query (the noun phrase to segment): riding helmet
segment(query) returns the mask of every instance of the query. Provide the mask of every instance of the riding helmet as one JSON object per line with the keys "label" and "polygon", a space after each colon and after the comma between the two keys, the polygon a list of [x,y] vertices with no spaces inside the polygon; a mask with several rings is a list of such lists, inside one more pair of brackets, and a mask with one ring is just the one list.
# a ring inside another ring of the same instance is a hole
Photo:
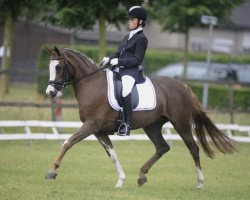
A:
{"label": "riding helmet", "polygon": [[146,21],[147,17],[147,15],[145,9],[140,6],[134,6],[130,8],[128,13],[128,17],[131,18],[137,18],[141,20]]}

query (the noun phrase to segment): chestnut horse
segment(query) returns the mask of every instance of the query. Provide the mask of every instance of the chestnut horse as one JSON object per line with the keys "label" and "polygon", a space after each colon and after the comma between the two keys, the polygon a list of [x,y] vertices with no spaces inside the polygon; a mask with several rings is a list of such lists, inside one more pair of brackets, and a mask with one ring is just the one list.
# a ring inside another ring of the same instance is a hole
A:
{"label": "chestnut horse", "polygon": [[[163,125],[167,122],[171,122],[175,129],[181,137],[189,150],[195,164],[197,179],[197,188],[202,189],[204,182],[204,177],[201,169],[199,153],[199,149],[192,135],[192,124],[194,124],[194,128],[198,139],[204,152],[212,159],[214,155],[214,151],[210,143],[223,153],[232,153],[235,151],[234,142],[220,131],[210,119],[193,93],[190,88],[178,81],[167,77],[156,77],[151,79],[155,89],[157,103],[155,109],[148,111],[137,111],[132,113],[132,129],[143,128],[149,138],[155,146],[156,151],[148,161],[140,168],[139,172],[138,185],[140,186],[147,182],[147,178],[145,175],[149,170],[158,160],[164,154],[170,150],[170,146],[166,143],[161,132]],[[113,162],[119,175],[118,181],[115,187],[119,188],[123,186],[125,179],[125,174],[121,166],[109,136],[117,131],[115,125],[118,114],[109,104],[107,96],[107,82],[106,73],[96,64],[84,54],[70,49],[59,49],[55,46],[53,51],[50,51],[50,61],[49,65],[50,75],[49,83],[46,92],[52,99],[61,96],[63,88],[71,83],[78,103],[80,119],[83,123],[82,127],[74,134],[63,143],[59,153],[45,179],[55,179],[57,175],[56,171],[60,166],[63,158],[67,151],[75,144],[93,134],[102,145]]]}

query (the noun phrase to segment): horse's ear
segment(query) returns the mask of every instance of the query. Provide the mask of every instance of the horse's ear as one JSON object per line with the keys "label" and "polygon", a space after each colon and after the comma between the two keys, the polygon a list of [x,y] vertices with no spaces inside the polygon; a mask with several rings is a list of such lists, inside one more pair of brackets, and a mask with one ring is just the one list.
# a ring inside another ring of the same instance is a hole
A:
{"label": "horse's ear", "polygon": [[61,56],[61,53],[59,49],[55,46],[54,45],[54,50],[58,56]]}
{"label": "horse's ear", "polygon": [[52,51],[47,47],[46,43],[44,44],[45,48],[50,55],[52,54]]}

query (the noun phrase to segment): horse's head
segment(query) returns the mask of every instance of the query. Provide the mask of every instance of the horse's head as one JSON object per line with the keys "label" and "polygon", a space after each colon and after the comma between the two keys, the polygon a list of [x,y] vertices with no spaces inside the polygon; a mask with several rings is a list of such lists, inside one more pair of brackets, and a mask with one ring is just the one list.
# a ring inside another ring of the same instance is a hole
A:
{"label": "horse's head", "polygon": [[62,92],[63,88],[67,86],[67,81],[69,81],[68,63],[62,51],[60,50],[56,47],[54,47],[54,51],[49,51],[50,55],[49,71],[50,75],[48,85],[46,90],[46,94],[50,96],[52,98],[60,97],[62,94]]}
{"label": "horse's head", "polygon": [[60,50],[55,46],[53,51],[49,50],[46,45],[46,48],[50,55],[50,59],[49,67],[50,75],[47,90],[46,88],[46,93],[52,98],[60,97],[62,95],[62,91],[66,86],[77,82],[84,79],[101,70],[94,62],[94,61],[89,58],[85,55],[77,51],[69,49],[64,49]]}

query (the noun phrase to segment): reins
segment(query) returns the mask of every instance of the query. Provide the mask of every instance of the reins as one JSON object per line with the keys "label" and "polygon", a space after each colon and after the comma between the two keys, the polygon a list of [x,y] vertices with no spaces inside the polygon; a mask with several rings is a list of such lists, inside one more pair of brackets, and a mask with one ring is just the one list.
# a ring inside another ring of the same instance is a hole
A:
{"label": "reins", "polygon": [[107,65],[102,67],[101,67],[103,64],[103,62],[99,65],[96,66],[100,67],[102,68],[100,68],[97,70],[91,73],[79,78],[78,79],[67,82],[64,83],[66,83],[66,87],[67,86],[74,83],[86,78],[93,75],[94,74],[106,68],[108,68],[108,66]]}

